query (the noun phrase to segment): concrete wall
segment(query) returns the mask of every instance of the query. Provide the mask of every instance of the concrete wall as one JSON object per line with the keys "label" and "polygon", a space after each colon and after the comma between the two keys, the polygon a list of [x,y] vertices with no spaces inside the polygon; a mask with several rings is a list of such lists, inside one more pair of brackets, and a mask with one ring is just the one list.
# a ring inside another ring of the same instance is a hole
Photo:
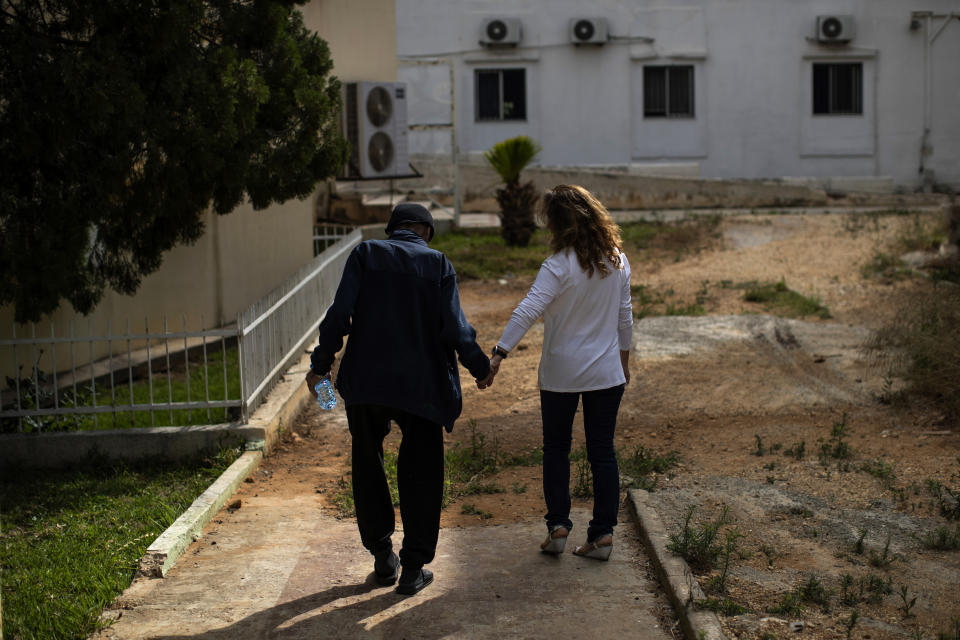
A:
{"label": "concrete wall", "polygon": [[[481,152],[502,139],[523,133],[536,139],[545,147],[538,160],[542,166],[645,165],[695,167],[700,176],[711,178],[777,178],[791,176],[890,176],[896,185],[919,186],[924,178],[918,171],[924,122],[924,26],[911,30],[911,10],[922,9],[942,13],[959,10],[955,0],[934,0],[915,7],[898,0],[672,0],[599,0],[586,6],[575,0],[397,0],[397,39],[401,80],[428,84],[410,89],[410,148],[414,154],[452,154],[450,131],[436,124],[439,96],[454,95],[457,145],[462,153]],[[960,186],[960,69],[960,21],[953,19],[931,46],[931,152],[925,163],[939,182]],[[695,68],[695,117],[691,119],[644,119],[642,112],[642,72],[646,64],[690,64]],[[475,122],[474,72],[479,68],[524,68],[527,76],[527,120],[511,122]],[[811,67],[820,61],[863,63],[863,114],[855,116],[812,116]],[[482,20],[494,16],[520,18],[524,32],[519,48],[491,49],[477,45]],[[573,17],[607,17],[613,38],[601,47],[576,47],[569,43],[568,22]],[[816,15],[852,14],[857,34],[849,45],[827,46],[814,41]],[[423,64],[445,64],[455,80],[452,92],[442,73],[425,74]]]}
{"label": "concrete wall", "polygon": [[334,74],[342,81],[378,81],[391,82],[397,80],[397,63],[396,14],[393,0],[312,0],[300,9],[304,16],[306,26],[314,31],[329,44],[334,62]]}
{"label": "concrete wall", "polygon": [[[655,209],[816,207],[872,206],[877,207],[907,208],[943,206],[946,195],[895,192],[890,179],[875,178],[771,179],[767,180],[721,179],[660,175],[602,168],[558,167],[530,167],[521,174],[522,181],[531,180],[540,191],[561,184],[579,184],[591,190],[612,210]],[[495,190],[503,185],[487,162],[471,158],[460,164],[460,177],[462,210],[468,212],[497,212],[500,208],[495,199]],[[424,175],[421,179],[404,181],[404,189],[413,192],[413,199],[431,198],[439,204],[453,206],[453,193],[442,191],[441,186],[453,182],[453,167],[449,161],[423,159],[415,164]]]}
{"label": "concrete wall", "polygon": [[[258,212],[245,204],[227,216],[205,215],[206,232],[194,245],[176,247],[165,255],[163,264],[158,271],[146,277],[135,295],[127,296],[108,290],[102,301],[88,317],[77,314],[67,302],[35,326],[37,336],[50,337],[52,331],[57,337],[117,334],[126,333],[128,319],[132,333],[144,333],[147,327],[154,333],[162,332],[164,315],[170,331],[192,330],[234,323],[238,313],[263,296],[313,258],[312,229],[314,214],[312,198],[304,201],[294,200]],[[89,361],[91,352],[85,345],[76,348],[72,357],[69,345],[60,345],[55,353],[47,344],[42,355],[20,350],[16,357],[25,375],[36,357],[41,369],[50,372],[55,367],[61,372],[69,367],[73,356],[78,366]],[[0,376],[14,375],[14,359],[11,347],[1,346],[0,351]],[[13,307],[0,308],[0,337],[13,336]],[[107,343],[93,343],[93,358],[107,355]],[[29,337],[33,328],[20,325],[16,327],[16,337]],[[114,352],[126,351],[126,343],[115,343]]]}

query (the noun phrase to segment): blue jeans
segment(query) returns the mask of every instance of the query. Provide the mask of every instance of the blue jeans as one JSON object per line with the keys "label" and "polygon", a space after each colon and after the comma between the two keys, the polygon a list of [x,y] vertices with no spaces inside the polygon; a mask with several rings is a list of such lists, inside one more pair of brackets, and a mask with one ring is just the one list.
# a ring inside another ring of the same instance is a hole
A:
{"label": "blue jeans", "polygon": [[570,455],[572,439],[572,426],[581,395],[583,399],[584,427],[588,459],[592,469],[594,499],[593,516],[587,532],[587,540],[591,542],[602,536],[613,533],[619,507],[619,475],[614,443],[616,420],[625,385],[595,391],[564,393],[540,390],[543,428],[543,487],[547,511],[545,518],[548,528],[559,525],[572,530],[572,522],[569,517],[571,505],[570,492]]}

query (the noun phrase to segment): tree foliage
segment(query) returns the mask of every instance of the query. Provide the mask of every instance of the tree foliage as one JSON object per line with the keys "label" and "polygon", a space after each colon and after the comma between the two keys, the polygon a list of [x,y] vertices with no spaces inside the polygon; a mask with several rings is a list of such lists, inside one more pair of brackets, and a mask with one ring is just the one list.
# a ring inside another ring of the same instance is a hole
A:
{"label": "tree foliage", "polygon": [[35,320],[57,308],[63,298],[82,314],[92,310],[108,286],[126,295],[135,292],[144,276],[159,268],[164,251],[201,237],[206,210],[227,214],[248,197],[256,209],[311,193],[318,180],[336,173],[343,161],[344,143],[338,128],[339,84],[330,74],[332,64],[326,43],[306,29],[296,8],[303,0],[0,0],[0,304],[15,303],[17,321]]}
{"label": "tree foliage", "polygon": [[539,197],[532,183],[519,184],[520,173],[541,150],[540,145],[530,137],[520,135],[495,144],[492,148],[485,152],[484,156],[505,183],[504,188],[496,190],[496,198],[500,207],[501,235],[508,246],[527,246],[536,229],[534,210]]}

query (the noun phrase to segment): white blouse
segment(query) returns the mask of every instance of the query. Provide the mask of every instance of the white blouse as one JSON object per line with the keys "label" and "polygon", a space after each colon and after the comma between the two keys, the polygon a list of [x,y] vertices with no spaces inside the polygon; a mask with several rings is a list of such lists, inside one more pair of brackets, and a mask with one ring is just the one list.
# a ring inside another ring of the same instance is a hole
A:
{"label": "white blouse", "polygon": [[620,253],[621,269],[610,265],[611,272],[603,278],[597,270],[590,278],[581,267],[573,250],[567,249],[552,255],[544,261],[530,290],[514,311],[498,343],[503,350],[512,351],[535,321],[542,315],[544,319],[544,337],[538,379],[540,389],[557,392],[583,392],[609,388],[626,383],[618,351],[630,349],[632,337],[632,309],[630,291],[630,266],[625,254]]}

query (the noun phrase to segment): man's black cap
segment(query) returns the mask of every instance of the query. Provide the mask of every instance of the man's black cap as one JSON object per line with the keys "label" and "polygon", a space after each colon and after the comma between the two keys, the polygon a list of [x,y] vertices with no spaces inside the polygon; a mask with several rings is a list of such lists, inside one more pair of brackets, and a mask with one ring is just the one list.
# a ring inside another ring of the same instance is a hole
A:
{"label": "man's black cap", "polygon": [[434,223],[432,216],[428,210],[420,204],[405,202],[398,205],[393,209],[390,220],[385,230],[388,235],[392,233],[399,224],[407,222],[426,224],[429,228],[430,232],[428,240],[432,240],[435,232]]}

